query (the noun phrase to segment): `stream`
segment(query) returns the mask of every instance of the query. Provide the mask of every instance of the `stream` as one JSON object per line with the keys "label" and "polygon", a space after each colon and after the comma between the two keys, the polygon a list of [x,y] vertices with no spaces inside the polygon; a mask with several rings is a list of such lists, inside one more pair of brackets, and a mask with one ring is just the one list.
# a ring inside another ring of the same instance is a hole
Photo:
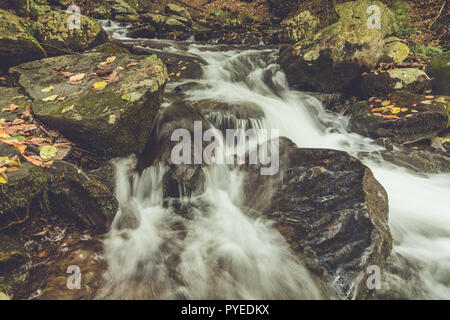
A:
{"label": "stream", "polygon": [[[135,164],[136,159],[130,158],[116,160],[116,194],[121,205],[111,230],[104,242],[108,269],[107,273],[108,287],[99,298],[199,299],[321,299],[320,294],[308,272],[269,221],[248,213],[242,200],[243,177],[235,170],[221,166],[211,166],[205,169],[206,181],[205,192],[200,196],[181,199],[192,210],[192,218],[187,220],[175,214],[164,204],[161,180],[166,169],[162,166],[150,167],[140,176],[135,175],[129,184],[128,170]],[[146,46],[166,52],[186,54],[199,57],[207,62],[203,69],[203,77],[183,93],[185,101],[214,100],[223,103],[258,106],[265,116],[257,124],[262,128],[279,130],[279,135],[289,138],[301,148],[325,148],[342,150],[358,158],[372,170],[389,195],[389,222],[394,239],[391,266],[384,271],[381,296],[393,298],[426,299],[450,299],[450,213],[448,207],[450,180],[448,174],[419,174],[384,161],[375,152],[382,149],[370,139],[347,131],[348,118],[325,110],[318,100],[302,92],[290,90],[285,76],[276,63],[277,49],[257,48],[219,47],[212,43],[182,42],[146,39]],[[103,21],[106,30],[117,39],[142,45],[141,40],[128,39],[124,27]],[[194,80],[181,80],[167,84],[166,94],[169,98],[177,86]],[[173,102],[167,97],[162,107],[167,107]],[[128,221],[128,227],[123,228],[124,220]]]}

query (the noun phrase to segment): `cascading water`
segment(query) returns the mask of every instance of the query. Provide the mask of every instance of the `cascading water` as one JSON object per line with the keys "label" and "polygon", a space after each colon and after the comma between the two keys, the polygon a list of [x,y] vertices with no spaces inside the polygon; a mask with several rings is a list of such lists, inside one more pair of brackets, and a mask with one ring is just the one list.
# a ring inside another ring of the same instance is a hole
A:
{"label": "cascading water", "polygon": [[[130,179],[127,172],[134,162],[131,158],[117,161],[117,195],[120,202],[120,210],[115,220],[113,229],[105,243],[109,269],[107,273],[111,284],[106,297],[136,298],[255,299],[320,298],[312,280],[298,259],[291,254],[286,243],[266,220],[248,214],[243,208],[241,197],[241,176],[230,168],[212,166],[205,170],[207,179],[205,193],[199,197],[179,200],[190,210],[190,220],[178,216],[163,200],[161,183],[164,167],[150,167],[140,177],[134,176]],[[363,152],[373,152],[381,149],[372,140],[347,131],[348,118],[327,112],[317,99],[289,89],[284,75],[275,62],[275,52],[267,50],[225,51],[210,50],[207,45],[190,44],[188,53],[197,55],[207,61],[203,78],[197,82],[208,85],[187,91],[187,99],[193,101],[208,99],[242,105],[257,105],[266,116],[256,124],[269,129],[278,129],[281,136],[287,136],[300,147],[327,148],[343,150],[357,157]],[[398,268],[409,268],[417,282],[407,282],[394,274],[386,274],[384,288],[396,293],[393,297],[450,299],[450,214],[448,207],[450,180],[448,175],[419,175],[381,160],[374,152],[372,157],[361,158],[388,192],[390,207],[390,225],[394,238],[393,256],[403,256],[409,262]],[[212,122],[218,127],[231,125],[232,121],[217,116]]]}

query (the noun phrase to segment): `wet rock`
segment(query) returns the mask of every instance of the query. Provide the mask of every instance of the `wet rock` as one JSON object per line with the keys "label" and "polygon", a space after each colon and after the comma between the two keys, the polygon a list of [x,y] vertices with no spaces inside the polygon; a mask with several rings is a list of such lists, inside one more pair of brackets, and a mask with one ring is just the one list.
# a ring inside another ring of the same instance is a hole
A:
{"label": "wet rock", "polygon": [[155,35],[156,29],[152,25],[149,25],[145,26],[140,26],[132,29],[128,34],[129,37],[134,38],[153,38]]}
{"label": "wet rock", "polygon": [[399,69],[393,69],[388,72],[386,71],[366,73],[361,76],[361,92],[365,98],[381,96],[391,92],[400,91],[422,94],[431,89],[431,85],[430,80],[426,73],[418,69],[412,68],[403,68]]}
{"label": "wet rock", "polygon": [[4,10],[0,9],[0,69],[6,70],[11,66],[30,61],[42,58],[47,56],[46,52],[39,43],[34,36],[34,27],[31,23],[12,14]]}
{"label": "wet rock", "polygon": [[79,28],[68,29],[67,24],[71,15],[65,12],[57,11],[53,11],[49,13],[41,16],[40,15],[36,23],[37,37],[40,42],[46,49],[49,54],[54,55],[65,54],[73,52],[81,52],[101,44],[107,42],[108,38],[100,23],[88,17],[81,16],[81,27]]}
{"label": "wet rock", "polygon": [[[184,196],[193,196],[201,194],[204,189],[204,176],[202,171],[203,161],[203,153],[198,154],[194,146],[194,122],[199,121],[202,125],[202,133],[212,127],[204,120],[200,113],[196,112],[194,109],[182,102],[177,102],[166,108],[162,109],[158,115],[146,146],[140,156],[136,167],[140,174],[147,168],[153,166],[162,165],[169,168],[163,179],[164,198],[170,197],[177,198]],[[191,140],[188,148],[191,154],[190,164],[179,164],[173,162],[172,155],[172,150],[183,140],[176,141],[172,141],[172,135],[177,128],[183,130],[189,133]],[[196,157],[202,159],[201,164],[195,164],[194,160]],[[202,145],[204,148],[205,144],[202,140]]]}
{"label": "wet rock", "polygon": [[92,179],[85,173],[75,166],[67,162],[61,161],[56,161],[48,170],[49,181],[48,198],[50,205],[50,210],[70,217],[85,227],[92,228],[97,228],[105,230],[109,228],[118,209],[118,203],[114,196],[109,189],[97,181]]}
{"label": "wet rock", "polygon": [[[359,78],[361,73],[376,66],[381,59],[385,36],[391,33],[392,28],[390,11],[385,5],[378,1],[372,3],[365,0],[360,0],[336,5],[335,9],[340,18],[337,22],[321,30],[312,37],[285,48],[281,51],[279,62],[286,75],[291,86],[297,89],[312,91],[333,92],[349,89],[353,81]],[[371,14],[366,11],[370,4],[375,4],[381,8],[381,29],[369,29],[366,24]]]}
{"label": "wet rock", "polygon": [[[85,173],[70,163],[56,160],[50,168],[42,168],[34,166],[27,162],[21,163],[19,170],[8,173],[8,183],[3,185],[0,194],[0,230],[5,229],[24,222],[30,217],[30,210],[33,204],[39,206],[41,210],[56,215],[70,217],[85,227],[94,228],[105,230],[109,227],[119,205],[112,192],[99,182],[91,178]],[[0,143],[0,154],[9,155],[15,153],[8,147]]]}
{"label": "wet rock", "polygon": [[279,143],[280,151],[280,172],[274,176],[260,176],[259,166],[244,166],[245,177],[245,203],[258,210],[271,220],[290,246],[300,257],[310,271],[315,275],[324,294],[327,298],[342,299],[364,298],[368,292],[366,281],[368,276],[367,269],[370,265],[377,265],[382,268],[391,251],[392,239],[388,224],[388,197],[386,192],[374,177],[371,171],[358,160],[341,151],[318,149],[298,149],[289,139],[281,138]]}
{"label": "wet rock", "polygon": [[[145,144],[156,113],[160,105],[167,76],[166,69],[161,60],[153,56],[147,57],[119,54],[110,64],[106,61],[111,55],[103,53],[86,53],[82,54],[62,56],[21,65],[11,70],[20,75],[19,82],[34,100],[32,107],[34,115],[51,129],[57,130],[70,140],[78,144],[83,148],[100,156],[109,157],[125,156],[142,150]],[[64,78],[54,70],[55,66],[60,66],[67,72],[74,74],[84,73],[85,77],[79,82],[71,83]],[[109,85],[104,78],[91,75],[96,72],[105,72],[105,70],[116,71],[116,77]],[[42,92],[42,89],[51,85],[55,88],[50,93]],[[102,85],[98,90],[93,86]]]}
{"label": "wet rock", "polygon": [[[21,117],[21,114],[27,109],[25,108],[29,106],[29,102],[25,96],[20,94],[19,88],[12,88],[0,87],[0,119],[4,119],[7,121],[12,121],[16,119]],[[15,111],[10,111],[9,108],[12,103],[19,107]],[[4,108],[9,110],[3,111]]]}
{"label": "wet rock", "polygon": [[432,174],[445,173],[450,173],[450,157],[444,154],[445,153],[432,152],[424,150],[404,150],[400,151],[382,152],[381,155],[384,160],[420,173],[428,173]]}
{"label": "wet rock", "polygon": [[385,44],[383,48],[383,55],[382,60],[383,62],[399,64],[403,62],[408,56],[410,52],[409,48],[406,41],[395,37],[390,37],[385,40]]}
{"label": "wet rock", "polygon": [[[20,166],[18,171],[8,172],[8,183],[1,186],[0,196],[0,230],[4,229],[9,226],[25,221],[29,216],[32,201],[44,195],[48,185],[48,178],[43,169],[35,166],[28,162],[23,162]],[[18,155],[18,151],[15,149],[0,142],[0,154],[3,156],[13,156]]]}
{"label": "wet rock", "polygon": [[[12,270],[19,267],[24,264],[28,261],[28,257],[25,251],[20,244],[11,238],[1,233],[0,234],[0,278],[8,273]],[[1,280],[0,283],[0,292],[2,291],[1,286]]]}
{"label": "wet rock", "polygon": [[124,53],[126,54],[130,54],[130,52],[126,47],[126,45],[120,45],[113,43],[109,42],[88,50],[88,52],[99,52],[106,53],[110,55],[116,55]]}
{"label": "wet rock", "polygon": [[448,51],[432,59],[427,68],[427,74],[431,77],[432,81],[433,92],[436,94],[450,96],[450,51]]}
{"label": "wet rock", "polygon": [[434,137],[440,132],[446,129],[448,124],[447,103],[444,97],[439,97],[425,96],[401,92],[389,94],[383,98],[375,98],[368,101],[359,102],[353,105],[351,109],[350,129],[360,134],[368,136],[375,139],[380,138],[390,138],[394,143],[403,144]]}
{"label": "wet rock", "polygon": [[325,109],[330,111],[339,113],[344,114],[346,113],[350,106],[350,102],[347,98],[345,94],[341,93],[330,93],[308,92],[304,92],[307,94],[316,98],[321,102]]}
{"label": "wet rock", "polygon": [[304,11],[287,21],[283,27],[282,32],[280,36],[280,41],[288,43],[296,43],[302,40],[310,37],[318,31],[319,27],[319,19],[315,17],[308,11]]}

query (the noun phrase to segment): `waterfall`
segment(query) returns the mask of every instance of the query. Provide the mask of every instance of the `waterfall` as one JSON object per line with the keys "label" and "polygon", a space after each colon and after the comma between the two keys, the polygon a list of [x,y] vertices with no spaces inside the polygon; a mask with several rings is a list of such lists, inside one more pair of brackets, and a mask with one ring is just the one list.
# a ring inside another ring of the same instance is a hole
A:
{"label": "waterfall", "polygon": [[[105,297],[137,298],[249,299],[320,298],[313,281],[301,262],[290,251],[287,244],[272,227],[270,222],[243,209],[242,198],[242,178],[238,172],[229,168],[212,166],[204,170],[207,180],[205,193],[198,197],[180,200],[190,213],[190,219],[186,219],[177,214],[172,206],[162,200],[161,180],[165,169],[161,167],[148,168],[140,177],[126,173],[134,164],[134,159],[122,159],[117,162],[117,195],[120,202],[120,209],[111,232],[104,243],[109,267],[107,274],[111,286],[105,290]],[[240,121],[215,115],[209,120],[220,129],[227,126],[245,127],[253,124],[259,128],[278,129],[281,136],[287,136],[300,147],[341,149],[356,157],[362,153],[382,150],[373,140],[347,131],[348,118],[325,111],[318,100],[301,92],[290,90],[284,74],[276,63],[276,53],[272,50],[241,50],[219,51],[211,49],[206,45],[191,43],[188,48],[189,54],[198,55],[208,63],[204,68],[204,76],[197,82],[209,84],[198,90],[194,88],[186,92],[186,99],[193,101],[208,99],[242,105],[257,105],[264,113],[264,119]],[[450,180],[448,174],[417,174],[384,161],[375,156],[360,158],[373,171],[376,178],[388,191],[390,206],[390,225],[394,239],[393,255],[400,255],[415,266],[410,270],[419,281],[414,288],[396,275],[387,275],[383,285],[409,298],[450,299],[450,213],[448,207]]]}

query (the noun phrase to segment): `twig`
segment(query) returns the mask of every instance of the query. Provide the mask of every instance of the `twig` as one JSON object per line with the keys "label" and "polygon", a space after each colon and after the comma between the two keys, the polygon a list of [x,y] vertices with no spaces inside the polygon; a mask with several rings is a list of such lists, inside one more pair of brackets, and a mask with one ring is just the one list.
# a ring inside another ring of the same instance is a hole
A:
{"label": "twig", "polygon": [[442,13],[447,1],[448,0],[444,0],[444,1],[437,16],[436,17],[429,26],[428,28],[430,29],[433,25],[438,19]]}

